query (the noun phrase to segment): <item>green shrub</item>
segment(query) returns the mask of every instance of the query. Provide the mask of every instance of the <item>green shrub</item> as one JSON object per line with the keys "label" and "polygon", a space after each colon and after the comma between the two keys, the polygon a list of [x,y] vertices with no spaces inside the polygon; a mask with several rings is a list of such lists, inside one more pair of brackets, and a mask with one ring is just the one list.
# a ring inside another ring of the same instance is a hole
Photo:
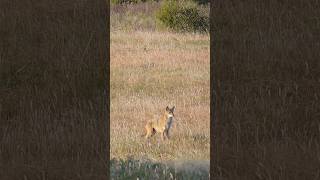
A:
{"label": "green shrub", "polygon": [[191,1],[181,1],[167,0],[165,1],[164,1],[159,11],[157,12],[156,16],[159,21],[165,26],[174,30],[183,32],[198,31],[203,32],[208,31],[209,25],[209,18],[206,16],[200,13],[200,11],[198,8],[197,4]]}
{"label": "green shrub", "polygon": [[209,173],[205,170],[200,168],[196,171],[184,170],[176,170],[174,167],[164,163],[153,162],[149,160],[140,160],[130,157],[127,159],[112,159],[110,162],[111,167],[110,170],[112,179],[209,179]]}

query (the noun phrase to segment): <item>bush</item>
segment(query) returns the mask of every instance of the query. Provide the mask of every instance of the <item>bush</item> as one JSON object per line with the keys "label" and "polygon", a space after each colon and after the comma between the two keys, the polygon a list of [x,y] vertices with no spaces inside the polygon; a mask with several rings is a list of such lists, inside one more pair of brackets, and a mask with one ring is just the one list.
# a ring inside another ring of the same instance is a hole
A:
{"label": "bush", "polygon": [[160,9],[157,13],[156,16],[159,21],[165,26],[174,30],[179,31],[185,32],[188,31],[197,31],[204,32],[208,31],[209,25],[209,18],[206,16],[200,13],[200,11],[197,6],[197,4],[191,1],[181,1],[167,0],[165,1],[164,1]]}

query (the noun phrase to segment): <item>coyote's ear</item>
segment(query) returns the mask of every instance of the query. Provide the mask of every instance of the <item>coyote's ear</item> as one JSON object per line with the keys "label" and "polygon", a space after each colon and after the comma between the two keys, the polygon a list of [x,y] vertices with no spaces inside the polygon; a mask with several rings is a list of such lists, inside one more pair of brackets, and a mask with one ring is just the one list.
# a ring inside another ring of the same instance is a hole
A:
{"label": "coyote's ear", "polygon": [[167,111],[169,111],[169,107],[167,105],[166,110]]}
{"label": "coyote's ear", "polygon": [[175,110],[175,106],[173,106],[171,110],[173,112]]}

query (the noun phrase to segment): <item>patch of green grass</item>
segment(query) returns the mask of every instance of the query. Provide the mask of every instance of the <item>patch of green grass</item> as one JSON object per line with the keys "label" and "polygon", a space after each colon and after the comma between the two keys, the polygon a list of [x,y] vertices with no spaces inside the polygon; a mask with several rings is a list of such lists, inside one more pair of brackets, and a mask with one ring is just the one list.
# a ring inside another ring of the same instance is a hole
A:
{"label": "patch of green grass", "polygon": [[174,167],[167,164],[161,163],[153,162],[149,160],[136,160],[132,158],[125,159],[127,160],[122,159],[116,160],[118,159],[112,159],[110,163],[111,165],[110,172],[111,170],[111,179],[209,179],[209,175],[208,171],[200,169],[196,171],[184,170],[178,170]]}

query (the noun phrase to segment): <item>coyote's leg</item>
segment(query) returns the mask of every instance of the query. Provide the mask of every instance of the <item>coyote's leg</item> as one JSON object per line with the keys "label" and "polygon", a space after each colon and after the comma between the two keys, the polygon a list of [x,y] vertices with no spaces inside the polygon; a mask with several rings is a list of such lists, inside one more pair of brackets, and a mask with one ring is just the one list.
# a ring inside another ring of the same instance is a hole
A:
{"label": "coyote's leg", "polygon": [[165,139],[165,132],[164,130],[161,134],[162,140],[163,142]]}
{"label": "coyote's leg", "polygon": [[166,130],[165,133],[167,139],[169,140],[170,139],[169,134],[169,130]]}
{"label": "coyote's leg", "polygon": [[145,138],[147,139],[153,135],[154,133],[153,134],[153,129],[151,124],[152,123],[148,122],[145,127],[146,131],[146,134]]}

